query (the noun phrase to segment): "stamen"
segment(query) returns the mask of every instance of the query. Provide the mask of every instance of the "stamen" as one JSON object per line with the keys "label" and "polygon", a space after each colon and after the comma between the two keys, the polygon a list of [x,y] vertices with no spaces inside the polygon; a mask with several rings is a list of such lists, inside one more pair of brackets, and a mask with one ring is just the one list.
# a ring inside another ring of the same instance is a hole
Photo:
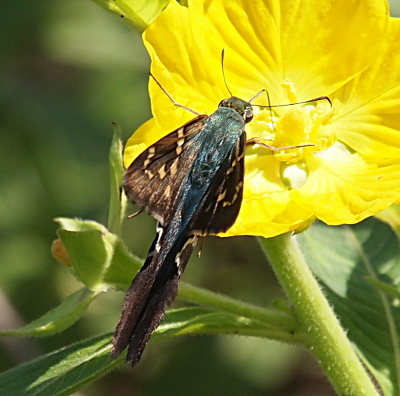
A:
{"label": "stamen", "polygon": [[281,85],[285,90],[290,104],[291,103],[298,102],[296,90],[294,85],[292,81],[288,79],[287,79],[283,81]]}

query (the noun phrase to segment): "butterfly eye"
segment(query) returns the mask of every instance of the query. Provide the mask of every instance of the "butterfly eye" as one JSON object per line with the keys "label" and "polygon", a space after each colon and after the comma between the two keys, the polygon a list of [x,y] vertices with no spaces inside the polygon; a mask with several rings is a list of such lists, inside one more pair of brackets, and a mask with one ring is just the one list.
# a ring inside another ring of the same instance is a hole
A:
{"label": "butterfly eye", "polygon": [[253,118],[253,109],[250,105],[249,107],[246,107],[243,118],[244,118],[245,123],[246,123],[250,122]]}

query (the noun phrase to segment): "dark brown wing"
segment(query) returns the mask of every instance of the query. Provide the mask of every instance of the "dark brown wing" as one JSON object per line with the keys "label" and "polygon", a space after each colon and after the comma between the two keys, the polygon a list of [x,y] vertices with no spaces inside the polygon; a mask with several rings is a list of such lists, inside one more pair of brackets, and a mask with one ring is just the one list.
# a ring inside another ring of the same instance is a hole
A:
{"label": "dark brown wing", "polygon": [[244,130],[235,146],[221,165],[206,195],[204,202],[195,214],[188,228],[194,235],[202,235],[215,234],[227,231],[235,222],[240,210],[243,194],[244,162],[246,135]]}
{"label": "dark brown wing", "polygon": [[129,199],[154,217],[162,224],[167,224],[173,215],[176,202],[183,180],[186,175],[196,153],[196,151],[193,146],[197,142],[194,138],[203,128],[209,116],[205,115],[200,115],[183,126],[159,140],[147,149],[136,158],[125,172],[124,179],[124,189]]}

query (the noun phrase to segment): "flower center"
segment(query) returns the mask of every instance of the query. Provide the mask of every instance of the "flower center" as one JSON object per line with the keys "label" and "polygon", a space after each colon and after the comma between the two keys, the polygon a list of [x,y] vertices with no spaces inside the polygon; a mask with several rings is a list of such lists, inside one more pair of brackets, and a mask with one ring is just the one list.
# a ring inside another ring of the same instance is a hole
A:
{"label": "flower center", "polygon": [[254,135],[259,137],[259,140],[271,146],[271,153],[280,164],[280,177],[285,186],[289,189],[301,187],[307,181],[308,175],[307,159],[314,155],[319,155],[336,143],[338,137],[328,128],[324,127],[330,123],[340,102],[336,101],[331,105],[327,99],[318,99],[312,102],[299,104],[294,86],[290,81],[284,81],[283,85],[291,104],[287,106],[261,109],[257,115],[257,126],[253,129]]}

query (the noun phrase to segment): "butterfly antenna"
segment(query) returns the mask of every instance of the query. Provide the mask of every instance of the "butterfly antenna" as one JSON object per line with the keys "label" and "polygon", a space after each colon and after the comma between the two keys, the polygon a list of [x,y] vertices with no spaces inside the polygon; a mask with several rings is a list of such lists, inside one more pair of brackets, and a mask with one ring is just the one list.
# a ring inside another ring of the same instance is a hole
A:
{"label": "butterfly antenna", "polygon": [[[271,103],[269,94],[267,90],[266,89],[262,89],[254,96],[250,99],[248,103],[250,103],[260,96],[261,94],[265,92],[267,96],[268,100],[268,104],[267,106],[263,106],[255,105],[254,106],[266,108],[269,108],[271,120],[273,119],[272,107],[274,107],[275,106],[271,106]],[[275,131],[275,126],[273,123],[273,128]]]}
{"label": "butterfly antenna", "polygon": [[230,95],[233,96],[233,95],[228,86],[226,80],[224,68],[224,62],[225,50],[223,49],[221,53],[221,60],[222,70],[223,80],[226,88]]}
{"label": "butterfly antenna", "polygon": [[[264,91],[266,92],[268,99],[269,106],[257,105],[253,105],[261,108],[265,108],[269,107],[271,118],[272,121],[272,108],[290,106],[294,105],[310,103],[321,100],[327,100],[332,108],[332,102],[328,96],[321,96],[310,100],[278,105],[271,105],[270,101],[270,97],[268,91],[262,90],[253,97],[249,102],[255,99]],[[277,148],[268,144],[267,144],[260,139],[256,137],[255,138],[251,138],[246,141],[246,145],[252,145],[257,144],[265,147],[273,151],[278,151],[297,148],[314,146],[314,144],[303,144],[295,146],[291,146],[281,147]],[[274,128],[275,131],[275,125]]]}
{"label": "butterfly antenna", "polygon": [[187,107],[176,102],[173,98],[161,84],[150,71],[149,74],[156,83],[160,88],[166,95],[174,105],[190,112],[196,115],[200,115],[201,114]]}
{"label": "butterfly antenna", "polygon": [[258,107],[267,107],[272,108],[290,106],[302,104],[310,103],[322,100],[327,100],[330,105],[331,109],[332,107],[332,102],[328,96],[321,96],[316,98],[304,101],[297,102],[285,104],[275,105],[271,105],[265,106],[255,105]]}
{"label": "butterfly antenna", "polygon": [[268,91],[265,91],[268,99],[268,106],[270,114],[271,121],[273,126],[273,130],[276,131],[275,128],[275,123],[273,121],[273,115],[271,103],[270,98]]}

